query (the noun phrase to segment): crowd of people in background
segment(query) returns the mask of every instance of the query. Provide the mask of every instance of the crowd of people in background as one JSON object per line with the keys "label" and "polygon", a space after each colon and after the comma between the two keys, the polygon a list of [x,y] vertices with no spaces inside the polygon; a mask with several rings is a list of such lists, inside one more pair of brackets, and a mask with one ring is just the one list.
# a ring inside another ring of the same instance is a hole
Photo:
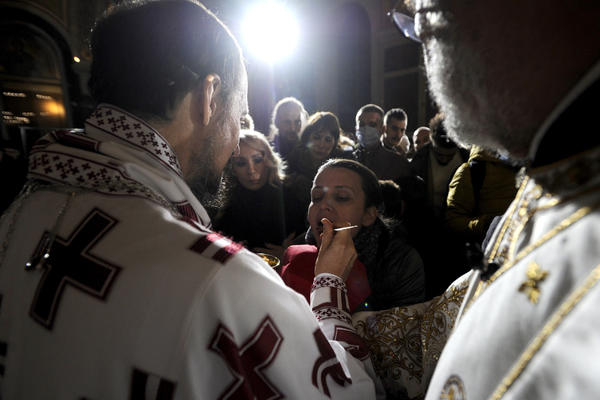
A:
{"label": "crowd of people in background", "polygon": [[[410,127],[408,114],[401,108],[384,109],[374,104],[367,104],[357,109],[354,132],[343,131],[335,113],[322,110],[309,115],[300,99],[286,97],[277,102],[272,113],[270,129],[268,133],[256,132],[250,113],[242,117],[238,155],[232,157],[226,167],[219,201],[206,205],[215,229],[257,253],[268,253],[289,264],[291,256],[285,254],[289,246],[314,246],[316,239],[308,217],[309,210],[314,204],[313,188],[317,172],[331,159],[353,160],[372,172],[379,181],[378,188],[382,199],[377,204],[376,235],[371,224],[362,225],[355,231],[355,245],[359,251],[359,260],[366,269],[370,286],[378,287],[372,276],[389,276],[417,266],[421,291],[413,300],[429,299],[442,293],[453,281],[471,268],[473,252],[480,253],[488,231],[504,212],[516,194],[516,169],[504,158],[476,146],[461,148],[449,138],[443,126],[444,115],[439,113],[430,120],[428,126]],[[19,181],[7,186],[3,208],[6,208],[21,186],[24,176],[5,173]],[[389,240],[402,243],[403,250],[384,263],[382,258]],[[364,301],[361,307],[387,308],[407,304],[402,301],[388,302]],[[383,231],[385,240],[366,248],[361,238],[379,237]],[[9,169],[10,154],[4,154],[2,166]],[[411,262],[402,264],[409,249]],[[303,282],[310,285],[313,277],[310,273]],[[296,247],[292,254],[305,251],[304,247]],[[376,249],[374,254],[368,255],[362,250]],[[316,256],[318,248],[308,251]]]}
{"label": "crowd of people in background", "polygon": [[[384,109],[376,104],[367,104],[357,109],[354,132],[343,131],[334,112],[320,111],[310,114],[298,98],[287,97],[277,101],[272,113],[269,132],[256,132],[251,114],[245,114],[241,120],[240,153],[227,164],[218,201],[206,205],[216,230],[256,252],[268,253],[284,261],[285,250],[291,245],[313,245],[308,216],[314,178],[321,166],[331,159],[354,160],[371,170],[380,182],[382,205],[378,210],[392,236],[416,251],[425,274],[423,298],[431,298],[442,293],[454,280],[472,267],[472,251],[480,252],[488,231],[504,212],[516,194],[516,169],[504,158],[476,146],[461,148],[449,138],[443,126],[444,117],[440,112],[430,120],[428,126],[410,127],[408,114],[401,108]],[[25,166],[13,167],[19,158],[0,152],[1,169],[22,171],[22,174],[2,173],[8,178],[2,198],[2,209],[6,209],[25,181]]]}
{"label": "crowd of people in background", "polygon": [[[244,123],[240,141],[240,155],[232,157],[226,170],[223,206],[213,212],[214,227],[221,233],[243,243],[253,251],[268,253],[282,259],[289,280],[291,268],[306,251],[316,258],[318,243],[314,226],[320,221],[310,221],[310,213],[320,199],[314,198],[319,186],[316,179],[317,172],[331,167],[331,160],[356,170],[363,168],[377,180],[377,202],[371,204],[376,217],[367,223],[359,223],[353,235],[359,262],[365,266],[369,285],[388,301],[363,301],[358,309],[380,309],[414,303],[439,295],[457,278],[469,269],[473,251],[479,251],[488,229],[496,217],[503,214],[516,193],[516,170],[500,157],[475,147],[469,149],[460,147],[449,138],[443,126],[444,115],[438,114],[425,126],[409,129],[409,116],[402,108],[394,108],[386,111],[376,104],[366,104],[356,112],[356,132],[344,132],[334,112],[319,111],[309,114],[300,100],[289,96],[280,100],[274,107],[270,132],[266,135],[253,130],[251,119]],[[326,189],[333,195],[330,208],[351,200],[336,188],[344,186],[343,180]],[[300,285],[290,284],[308,297],[313,274],[309,272]],[[410,289],[410,302],[393,293],[413,281],[419,283]],[[377,282],[387,280],[389,288],[383,290]],[[387,251],[390,243],[403,251]],[[403,285],[395,281],[393,276],[402,277]],[[291,246],[292,257],[284,252]]]}
{"label": "crowd of people in background", "polygon": [[[377,203],[377,238],[384,231],[385,240],[400,241],[411,253],[411,265],[418,265],[421,291],[414,299],[428,299],[440,294],[458,277],[471,268],[472,251],[479,252],[490,228],[504,212],[516,194],[516,170],[503,158],[477,147],[461,148],[449,138],[443,126],[444,115],[437,113],[427,126],[410,127],[408,114],[401,108],[384,109],[376,104],[366,104],[356,111],[354,131],[343,131],[336,115],[329,111],[318,111],[310,114],[298,98],[286,97],[277,102],[272,112],[269,132],[256,132],[251,114],[242,116],[238,154],[231,158],[226,167],[218,201],[205,205],[216,230],[242,244],[254,252],[274,255],[287,264],[291,258],[285,253],[290,245],[316,245],[308,214],[315,201],[312,190],[317,172],[331,159],[353,160],[370,170],[379,182],[377,191],[381,193],[381,204]],[[396,259],[392,264],[381,262],[386,245],[373,243],[376,254],[367,255],[359,250],[359,260],[366,267],[370,285],[378,286],[372,277],[390,269],[396,272],[409,267]],[[24,181],[24,167],[20,167],[23,174],[2,173],[16,182],[7,182],[2,199],[2,210],[8,206]],[[360,250],[364,247],[361,241],[373,227],[367,223],[355,231],[355,246]],[[11,154],[0,153],[2,169],[14,169]],[[402,305],[402,301],[381,303],[386,308]],[[377,307],[378,301],[365,301],[363,306]]]}

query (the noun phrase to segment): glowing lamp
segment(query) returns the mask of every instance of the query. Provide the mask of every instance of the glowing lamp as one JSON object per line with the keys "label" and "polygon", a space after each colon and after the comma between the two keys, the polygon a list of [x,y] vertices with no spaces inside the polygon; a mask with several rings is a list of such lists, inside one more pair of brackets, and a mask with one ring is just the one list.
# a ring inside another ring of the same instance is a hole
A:
{"label": "glowing lamp", "polygon": [[292,13],[280,4],[276,2],[268,2],[257,5],[247,13],[242,26],[243,39],[249,52],[256,57],[267,61],[273,63],[286,57],[293,53],[298,41],[298,25]]}

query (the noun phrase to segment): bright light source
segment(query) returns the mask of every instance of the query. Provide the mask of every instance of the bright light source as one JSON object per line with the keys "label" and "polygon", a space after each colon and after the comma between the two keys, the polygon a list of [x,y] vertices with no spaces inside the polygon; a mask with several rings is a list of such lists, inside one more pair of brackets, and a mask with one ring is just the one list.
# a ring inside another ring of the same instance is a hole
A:
{"label": "bright light source", "polygon": [[257,57],[271,62],[275,62],[288,56],[294,51],[298,40],[298,25],[293,15],[279,3],[272,1],[258,5],[251,10],[246,16],[242,27],[244,41],[249,51]]}
{"label": "bright light source", "polygon": [[75,56],[74,55],[73,59],[75,63],[79,63],[81,61],[79,57]]}

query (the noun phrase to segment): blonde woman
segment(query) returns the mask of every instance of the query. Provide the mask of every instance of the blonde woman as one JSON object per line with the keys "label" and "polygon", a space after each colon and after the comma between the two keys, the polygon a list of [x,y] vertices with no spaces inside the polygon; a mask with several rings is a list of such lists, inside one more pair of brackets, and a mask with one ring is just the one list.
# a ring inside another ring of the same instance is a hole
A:
{"label": "blonde woman", "polygon": [[215,228],[235,240],[243,243],[252,250],[267,252],[276,255],[282,254],[284,242],[291,232],[287,228],[284,197],[282,183],[284,178],[283,163],[280,157],[275,153],[263,134],[255,131],[247,130],[242,130],[240,134],[240,152],[238,156],[232,157],[226,169],[226,181],[227,189],[224,207],[215,220]]}

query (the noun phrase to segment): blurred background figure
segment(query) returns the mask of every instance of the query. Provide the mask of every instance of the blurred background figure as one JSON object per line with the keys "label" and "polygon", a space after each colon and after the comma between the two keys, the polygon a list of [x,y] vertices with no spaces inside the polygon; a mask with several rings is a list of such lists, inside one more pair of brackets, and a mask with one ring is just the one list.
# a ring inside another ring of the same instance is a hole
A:
{"label": "blurred background figure", "polygon": [[240,152],[238,156],[232,157],[226,168],[226,188],[224,206],[216,216],[214,224],[215,229],[237,241],[245,243],[247,247],[254,251],[269,253],[281,257],[283,253],[284,242],[291,232],[287,229],[285,204],[283,190],[283,181],[284,177],[283,164],[280,158],[273,150],[263,134],[255,131],[243,130],[240,134]]}
{"label": "blurred background figure", "polygon": [[252,117],[248,112],[247,114],[243,115],[241,119],[241,129],[253,131],[254,129],[254,121]]}
{"label": "blurred background figure", "polygon": [[417,151],[410,163],[413,174],[418,177],[418,181],[410,187],[410,199],[405,221],[409,234],[410,243],[414,245],[423,258],[427,275],[427,297],[431,298],[440,294],[457,278],[469,269],[464,265],[464,242],[449,231],[445,224],[445,214],[448,186],[456,170],[466,159],[465,152],[461,149],[449,138],[443,125],[444,115],[438,114],[430,121],[431,137],[431,142],[426,144]]}
{"label": "blurred background figure", "polygon": [[407,208],[406,205],[405,194],[401,187],[395,182],[391,180],[381,180],[379,181],[384,204],[384,208],[381,215],[392,230],[393,235],[402,239],[403,240],[408,242],[409,238],[409,234],[406,226],[404,222],[405,212]]}
{"label": "blurred background figure", "polygon": [[400,139],[399,145],[397,147],[398,150],[402,152],[402,154],[408,157],[411,149],[411,142],[407,135],[403,135]]}
{"label": "blurred background figure", "polygon": [[517,192],[516,179],[516,168],[498,156],[478,146],[472,146],[468,162],[462,164],[455,173],[449,186],[445,219],[449,229],[463,238],[467,241],[473,241],[480,245],[485,237],[487,231],[494,217],[503,215]]}
{"label": "blurred background figure", "polygon": [[431,143],[424,145],[415,155],[411,162],[411,166],[414,174],[422,178],[425,184],[425,199],[427,207],[433,214],[435,218],[443,218],[443,213],[446,205],[446,201],[448,190],[448,185],[456,170],[466,159],[466,154],[458,148],[456,144],[449,138],[445,129],[442,124],[444,117],[442,114],[438,114],[430,121],[431,139]]}
{"label": "blurred background figure", "polygon": [[373,171],[380,180],[392,180],[399,182],[406,179],[411,173],[410,167],[404,152],[407,142],[406,138],[402,141],[406,127],[407,115],[401,108],[393,109],[384,115],[383,109],[373,104],[369,104],[360,108],[356,114],[357,128],[357,135],[359,139],[359,145],[354,154],[355,158]]}
{"label": "blurred background figure", "polygon": [[303,105],[299,100],[293,97],[287,97],[282,99],[275,105],[272,116],[271,130],[269,136],[276,152],[280,155],[283,160],[286,160],[292,151],[299,142],[300,134],[307,120],[308,114]]}
{"label": "blurred background figure", "polygon": [[401,187],[392,180],[381,180],[379,181],[384,204],[384,209],[382,215],[385,217],[399,220],[403,217],[404,209],[404,204]]}
{"label": "blurred background figure", "polygon": [[359,149],[370,150],[377,147],[380,142],[380,137],[383,132],[383,123],[384,111],[380,106],[373,104],[366,104],[358,110],[355,117],[356,137]]}
{"label": "blurred background figure", "polygon": [[413,136],[413,143],[414,151],[416,152],[418,151],[427,144],[431,142],[431,130],[427,127],[419,127],[414,131]]}

